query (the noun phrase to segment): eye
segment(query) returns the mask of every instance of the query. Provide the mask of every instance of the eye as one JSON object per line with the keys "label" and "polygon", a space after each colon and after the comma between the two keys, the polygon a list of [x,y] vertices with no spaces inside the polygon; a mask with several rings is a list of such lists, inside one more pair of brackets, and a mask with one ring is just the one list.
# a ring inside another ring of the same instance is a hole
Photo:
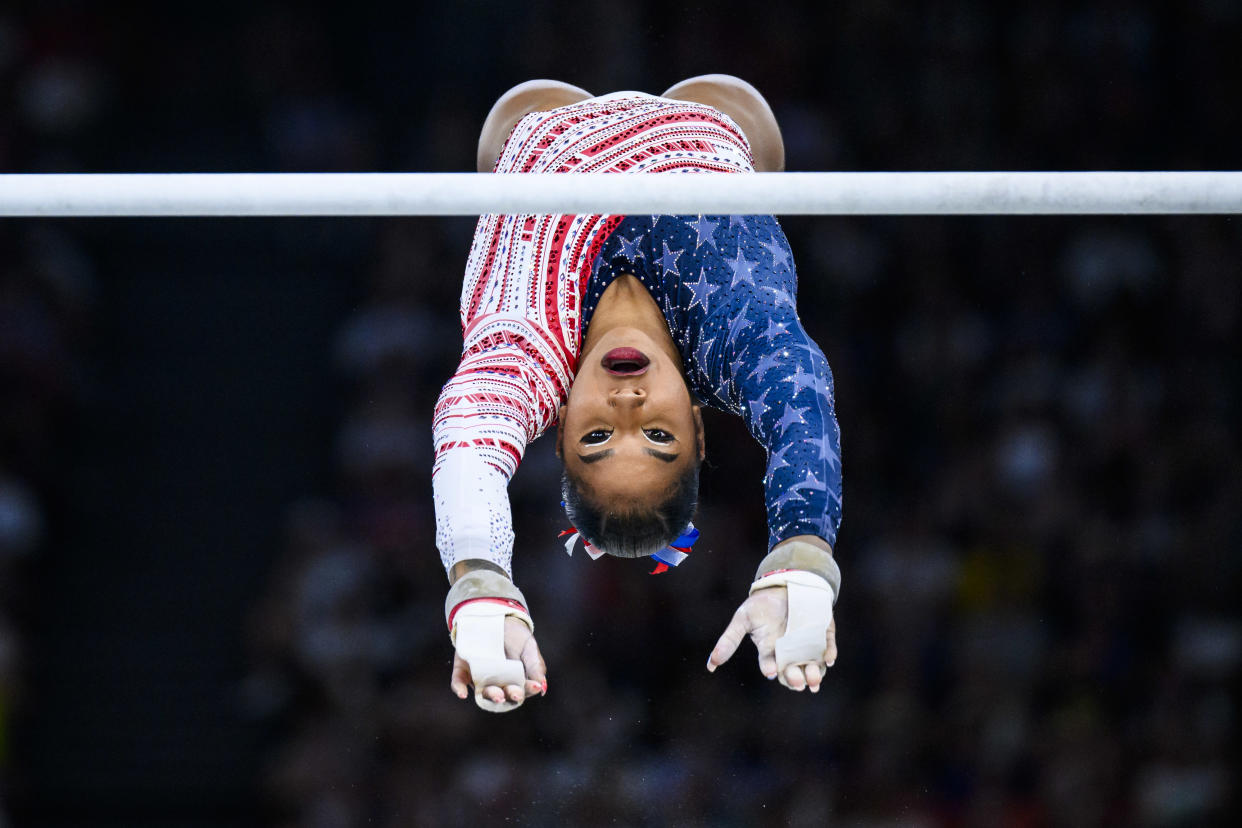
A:
{"label": "eye", "polygon": [[604,443],[611,437],[612,433],[610,430],[601,429],[597,429],[589,432],[580,439],[581,443],[587,445],[598,445]]}
{"label": "eye", "polygon": [[673,435],[662,429],[654,428],[652,429],[644,429],[644,433],[647,438],[653,442],[661,444],[667,444],[673,442],[674,438]]}

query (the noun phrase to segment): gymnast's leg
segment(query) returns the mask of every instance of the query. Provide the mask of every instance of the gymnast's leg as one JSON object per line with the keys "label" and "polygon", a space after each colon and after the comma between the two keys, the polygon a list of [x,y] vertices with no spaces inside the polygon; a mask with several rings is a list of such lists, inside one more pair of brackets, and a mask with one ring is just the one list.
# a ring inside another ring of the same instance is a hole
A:
{"label": "gymnast's leg", "polygon": [[546,79],[535,79],[516,85],[503,94],[493,105],[484,123],[479,139],[476,169],[480,172],[492,172],[507,138],[521,118],[532,112],[549,110],[579,102],[593,97],[590,93],[580,88],[563,82]]}
{"label": "gymnast's leg", "polygon": [[783,171],[785,162],[783,142],[777,121],[765,98],[749,83],[732,75],[720,74],[707,74],[683,80],[664,92],[661,97],[706,104],[726,114],[741,128],[751,146],[756,171],[763,172]]}

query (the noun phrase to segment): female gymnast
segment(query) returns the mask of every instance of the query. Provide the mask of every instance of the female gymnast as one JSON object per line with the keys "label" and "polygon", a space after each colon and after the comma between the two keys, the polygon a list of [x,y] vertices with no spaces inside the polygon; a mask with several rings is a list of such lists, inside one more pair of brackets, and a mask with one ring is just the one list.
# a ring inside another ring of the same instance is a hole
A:
{"label": "female gymnast", "polygon": [[[792,689],[816,691],[837,655],[832,611],[841,578],[831,552],[841,517],[841,472],[831,373],[822,352],[804,331],[796,313],[796,277],[789,245],[771,216],[483,215],[478,221],[460,300],[464,343],[459,368],[441,392],[434,418],[437,544],[451,584],[444,611],[456,650],[450,687],[463,700],[471,684],[480,708],[505,712],[548,686],[526,601],[511,579],[512,523],[506,488],[527,443],[557,423],[556,451],[563,463],[563,502],[568,517],[589,555],[653,556],[657,571],[682,562],[697,535],[692,522],[704,449],[701,403],[738,414],[767,452],[765,486],[770,546],[747,596],[708,657],[709,671],[726,662],[747,635],[758,649],[760,671]],[[479,139],[480,172],[743,173],[783,169],[783,146],[772,110],[753,87],[732,76],[710,75],[681,82],[659,97],[627,91],[598,97],[558,81],[532,81],[513,88],[495,103]]]}

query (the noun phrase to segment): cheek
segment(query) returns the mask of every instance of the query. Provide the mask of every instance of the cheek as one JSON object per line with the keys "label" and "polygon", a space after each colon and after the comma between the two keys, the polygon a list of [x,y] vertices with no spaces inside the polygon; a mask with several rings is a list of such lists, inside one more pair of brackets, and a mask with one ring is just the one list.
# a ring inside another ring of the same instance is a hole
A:
{"label": "cheek", "polygon": [[593,398],[598,393],[593,384],[585,374],[579,374],[571,385],[564,405],[566,409],[566,419],[581,414],[585,403]]}

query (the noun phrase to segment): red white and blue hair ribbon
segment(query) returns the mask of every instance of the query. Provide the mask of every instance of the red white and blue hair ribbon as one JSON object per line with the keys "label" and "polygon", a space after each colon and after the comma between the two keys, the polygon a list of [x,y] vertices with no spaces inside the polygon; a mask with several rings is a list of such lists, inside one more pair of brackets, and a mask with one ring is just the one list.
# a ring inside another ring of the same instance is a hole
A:
{"label": "red white and blue hair ribbon", "polygon": [[572,556],[575,544],[581,537],[584,549],[593,561],[607,553],[597,549],[579,533],[576,529],[571,527],[561,532],[558,537],[568,537],[565,543],[565,548],[568,554]]}
{"label": "red white and blue hair ribbon", "polygon": [[665,548],[651,555],[656,562],[656,566],[650,574],[660,574],[678,565],[687,558],[693,545],[697,540],[700,534],[691,522],[684,532]]}
{"label": "red white and blue hair ribbon", "polygon": [[[680,536],[663,549],[652,554],[651,558],[655,560],[656,566],[650,574],[660,574],[667,571],[670,567],[676,567],[688,557],[692,547],[699,537],[700,533],[691,522]],[[566,551],[571,557],[577,541],[582,538],[583,548],[593,561],[607,553],[594,548],[576,529],[571,527],[561,532],[559,537],[567,537],[565,544]]]}

